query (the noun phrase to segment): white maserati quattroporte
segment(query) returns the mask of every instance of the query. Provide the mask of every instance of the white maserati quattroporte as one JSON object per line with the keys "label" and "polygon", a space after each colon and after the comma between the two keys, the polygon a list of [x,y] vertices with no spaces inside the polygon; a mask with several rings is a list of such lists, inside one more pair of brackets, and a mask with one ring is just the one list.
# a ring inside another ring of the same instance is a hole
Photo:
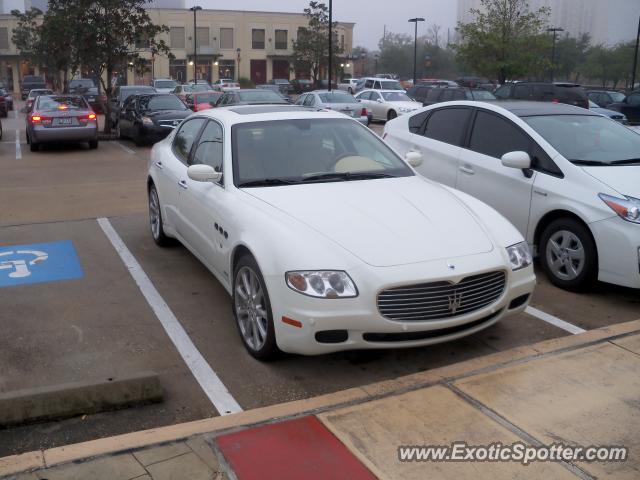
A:
{"label": "white maserati quattroporte", "polygon": [[412,151],[404,160],[367,128],[337,112],[312,110],[301,107],[267,105],[212,109],[191,115],[166,139],[154,145],[149,165],[148,190],[151,231],[155,242],[163,246],[175,237],[205,264],[230,293],[239,333],[250,354],[263,360],[281,351],[303,354],[316,354],[349,349],[415,347],[451,340],[480,331],[503,318],[522,311],[529,302],[535,281],[529,249],[521,234],[493,209],[468,195],[416,175],[412,167],[423,160]]}

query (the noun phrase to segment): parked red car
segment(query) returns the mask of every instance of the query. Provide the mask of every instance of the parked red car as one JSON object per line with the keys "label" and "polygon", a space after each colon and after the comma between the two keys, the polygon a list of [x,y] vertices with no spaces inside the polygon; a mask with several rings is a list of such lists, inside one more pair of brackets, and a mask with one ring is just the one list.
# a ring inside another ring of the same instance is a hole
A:
{"label": "parked red car", "polygon": [[195,92],[187,94],[185,98],[185,103],[191,110],[195,112],[204,110],[214,108],[217,101],[223,94],[223,92],[217,91],[207,91],[205,92]]}

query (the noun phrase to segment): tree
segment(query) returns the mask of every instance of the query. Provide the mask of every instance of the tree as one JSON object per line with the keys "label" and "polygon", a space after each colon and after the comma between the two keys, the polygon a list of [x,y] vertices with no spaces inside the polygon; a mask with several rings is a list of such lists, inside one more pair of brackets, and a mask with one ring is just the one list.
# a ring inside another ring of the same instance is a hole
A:
{"label": "tree", "polygon": [[[160,34],[168,31],[168,27],[154,25],[145,7],[147,0],[49,0],[49,9],[43,21],[55,32],[59,32],[63,25],[67,26],[66,35],[70,44],[76,46],[72,51],[74,64],[81,65],[84,71],[92,73],[100,82],[108,97],[112,97],[112,81],[115,70],[131,65],[140,73],[146,68],[135,46],[142,39],[154,53],[172,55],[164,40],[156,38]],[[111,121],[105,121],[105,132],[109,133],[111,129]],[[110,118],[111,104],[107,101],[106,110],[107,119]]]}
{"label": "tree", "polygon": [[[293,51],[292,55],[294,67],[298,71],[310,71],[314,82],[317,83],[322,68],[327,67],[329,58],[328,47],[329,23],[328,8],[323,2],[311,1],[308,7],[304,9],[304,13],[308,20],[308,26],[299,28],[297,38],[293,43]],[[338,56],[343,52],[338,44],[336,27],[338,22],[333,22],[331,29],[332,47],[333,55],[332,62],[333,68],[330,77],[334,78],[338,63]]]}
{"label": "tree", "polygon": [[[586,60],[588,51],[590,47],[590,35],[587,32],[579,37],[572,37],[567,34],[563,37],[557,40],[556,47],[554,71],[557,78],[564,80],[571,80],[572,74],[575,74],[575,82],[579,80],[578,66],[583,64]],[[552,38],[550,34],[549,42],[551,50]]]}
{"label": "tree", "polygon": [[532,13],[526,0],[481,0],[481,8],[469,10],[476,17],[475,21],[466,24],[459,22],[457,30],[461,42],[456,47],[458,59],[478,73],[489,78],[497,78],[501,84],[508,78],[517,78],[545,71],[550,64],[546,54],[548,42],[544,33],[550,9],[543,7]]}

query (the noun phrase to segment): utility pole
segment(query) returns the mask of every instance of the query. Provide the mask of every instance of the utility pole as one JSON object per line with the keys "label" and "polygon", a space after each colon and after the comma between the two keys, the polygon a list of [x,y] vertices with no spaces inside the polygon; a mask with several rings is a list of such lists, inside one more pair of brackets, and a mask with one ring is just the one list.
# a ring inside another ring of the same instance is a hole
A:
{"label": "utility pole", "polygon": [[416,83],[417,55],[417,28],[418,22],[425,22],[425,18],[417,17],[407,20],[410,22],[414,23],[415,27],[414,36],[414,50],[413,81],[413,85],[417,84]]}
{"label": "utility pole", "polygon": [[332,66],[333,44],[333,31],[332,26],[333,28],[332,21],[332,0],[329,0],[329,30],[328,41],[329,39],[328,52],[329,56],[328,63],[328,91],[331,92],[332,88]]}
{"label": "utility pole", "polygon": [[194,6],[189,9],[193,11],[194,17],[194,31],[193,35],[194,47],[194,81],[197,85],[197,66],[198,68],[197,59],[197,32],[196,19],[197,11],[203,8],[199,6]]}
{"label": "utility pole", "polygon": [[555,54],[556,38],[557,32],[561,32],[565,29],[558,27],[547,28],[547,32],[552,32],[553,34],[552,52],[551,65],[551,82],[554,82],[555,58]]}
{"label": "utility pole", "polygon": [[638,58],[638,54],[640,41],[640,19],[639,17],[638,28],[634,56],[632,76],[631,89],[633,90],[635,86],[636,74]]}

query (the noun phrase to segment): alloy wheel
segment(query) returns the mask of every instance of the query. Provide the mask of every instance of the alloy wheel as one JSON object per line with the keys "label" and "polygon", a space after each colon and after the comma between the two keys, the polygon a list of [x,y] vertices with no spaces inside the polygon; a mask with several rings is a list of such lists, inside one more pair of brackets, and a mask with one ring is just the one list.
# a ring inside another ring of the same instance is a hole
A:
{"label": "alloy wheel", "polygon": [[265,297],[261,283],[256,273],[249,266],[243,266],[238,271],[235,278],[234,287],[235,291],[234,306],[235,311],[240,330],[246,345],[253,351],[258,351],[264,346],[267,339],[268,325],[268,315],[266,306]]}
{"label": "alloy wheel", "polygon": [[572,232],[568,230],[559,230],[551,235],[547,243],[545,252],[547,263],[553,275],[563,280],[573,280],[577,278],[584,268],[586,259],[584,246],[578,237]]}
{"label": "alloy wheel", "polygon": [[160,235],[160,211],[159,200],[157,194],[156,189],[152,187],[149,192],[149,216],[151,231],[154,239],[159,239]]}

